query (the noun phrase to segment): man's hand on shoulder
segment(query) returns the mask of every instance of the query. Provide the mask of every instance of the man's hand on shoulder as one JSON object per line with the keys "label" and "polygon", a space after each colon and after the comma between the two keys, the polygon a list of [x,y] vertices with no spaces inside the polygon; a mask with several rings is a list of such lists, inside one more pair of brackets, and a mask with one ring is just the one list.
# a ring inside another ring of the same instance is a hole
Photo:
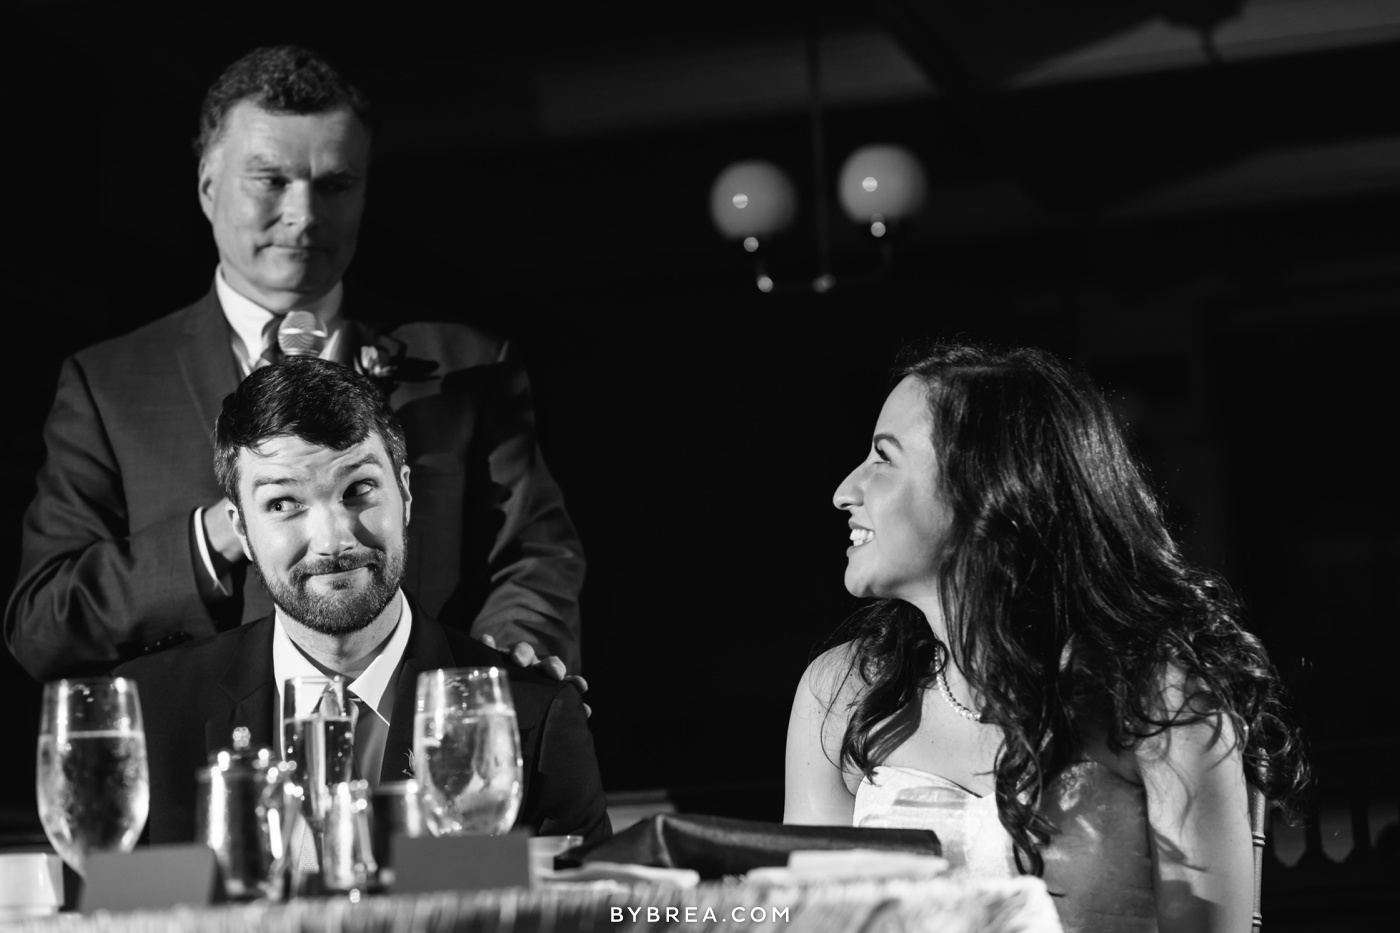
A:
{"label": "man's hand on shoulder", "polygon": [[[578,675],[569,675],[563,660],[556,656],[539,657],[534,646],[526,641],[518,642],[504,650],[498,646],[494,637],[489,634],[483,634],[478,638],[482,643],[507,655],[518,666],[532,669],[551,679],[563,681],[572,684],[582,695],[589,689],[586,680]],[[591,707],[584,702],[585,714],[591,716]]]}

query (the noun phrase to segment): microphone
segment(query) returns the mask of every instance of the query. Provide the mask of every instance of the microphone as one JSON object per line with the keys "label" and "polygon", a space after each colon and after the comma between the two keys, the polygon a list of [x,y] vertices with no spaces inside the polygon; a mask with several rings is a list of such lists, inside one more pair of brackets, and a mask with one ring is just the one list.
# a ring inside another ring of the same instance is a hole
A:
{"label": "microphone", "polygon": [[328,332],[324,324],[311,312],[303,310],[294,310],[286,313],[278,329],[278,344],[284,357],[303,356],[319,356],[328,339]]}

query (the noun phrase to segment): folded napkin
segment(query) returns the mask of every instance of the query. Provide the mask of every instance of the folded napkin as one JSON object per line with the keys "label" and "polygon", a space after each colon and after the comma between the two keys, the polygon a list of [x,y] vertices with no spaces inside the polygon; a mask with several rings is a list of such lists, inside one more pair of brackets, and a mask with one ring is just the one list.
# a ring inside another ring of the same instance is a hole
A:
{"label": "folded napkin", "polygon": [[744,874],[758,867],[787,865],[790,852],[801,850],[838,850],[861,849],[940,856],[942,848],[935,834],[928,830],[867,829],[844,826],[799,826],[698,815],[658,814],[607,840],[569,850],[555,859],[560,868],[601,862],[690,869],[706,880]]}

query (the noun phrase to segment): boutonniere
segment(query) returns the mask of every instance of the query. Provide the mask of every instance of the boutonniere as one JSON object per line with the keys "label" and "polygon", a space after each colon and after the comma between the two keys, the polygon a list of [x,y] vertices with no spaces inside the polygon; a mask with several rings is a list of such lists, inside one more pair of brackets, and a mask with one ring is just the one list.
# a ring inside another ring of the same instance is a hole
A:
{"label": "boutonniere", "polygon": [[[391,336],[381,335],[373,338],[376,342],[363,343],[352,363],[356,371],[368,377],[377,384],[386,396],[392,395],[402,383],[415,383],[434,378],[439,365],[436,361],[410,356],[402,342]],[[385,342],[394,349],[386,349]]]}
{"label": "boutonniere", "polygon": [[414,752],[411,748],[407,752],[408,766],[404,774],[411,779],[416,777],[415,767]]}
{"label": "boutonniere", "polygon": [[378,380],[391,380],[395,373],[396,367],[388,352],[382,347],[375,345],[365,345],[360,348],[357,368],[363,374]]}

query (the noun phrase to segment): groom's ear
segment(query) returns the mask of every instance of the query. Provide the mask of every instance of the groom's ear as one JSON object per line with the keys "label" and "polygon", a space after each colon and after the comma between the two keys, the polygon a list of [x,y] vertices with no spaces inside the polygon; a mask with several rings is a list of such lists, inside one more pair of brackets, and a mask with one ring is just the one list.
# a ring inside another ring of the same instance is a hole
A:
{"label": "groom's ear", "polygon": [[240,508],[229,501],[226,506],[226,516],[235,533],[243,547],[245,554],[251,556],[251,551],[248,544],[246,526]]}

